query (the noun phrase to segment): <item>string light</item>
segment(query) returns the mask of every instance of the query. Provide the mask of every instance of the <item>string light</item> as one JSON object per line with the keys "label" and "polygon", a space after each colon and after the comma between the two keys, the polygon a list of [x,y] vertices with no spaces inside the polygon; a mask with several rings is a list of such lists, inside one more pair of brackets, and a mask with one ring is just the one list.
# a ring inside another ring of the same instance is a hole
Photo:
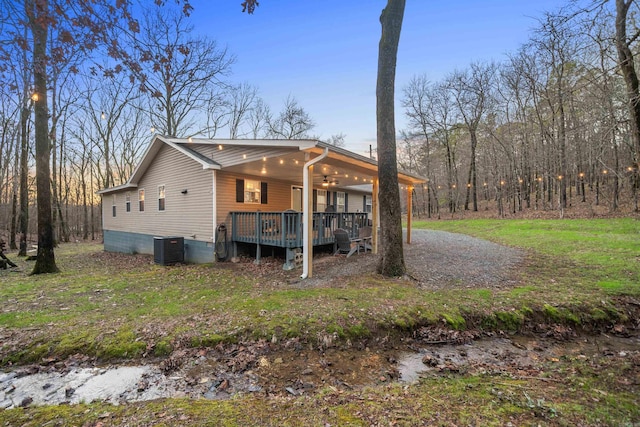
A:
{"label": "string light", "polygon": [[31,99],[35,102],[37,102],[39,100],[39,96],[38,93],[33,93],[31,97]]}
{"label": "string light", "polygon": [[218,145],[218,149],[221,150],[223,149],[223,146],[222,145]]}
{"label": "string light", "polygon": [[101,119],[104,120],[106,119],[106,116],[104,112],[102,112],[101,115]]}

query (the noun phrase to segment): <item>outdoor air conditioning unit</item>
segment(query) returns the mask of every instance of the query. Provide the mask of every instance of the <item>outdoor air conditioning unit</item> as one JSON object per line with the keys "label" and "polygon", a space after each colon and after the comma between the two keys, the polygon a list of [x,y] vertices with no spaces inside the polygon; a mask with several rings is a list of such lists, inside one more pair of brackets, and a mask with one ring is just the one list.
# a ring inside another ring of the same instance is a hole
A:
{"label": "outdoor air conditioning unit", "polygon": [[184,237],[154,237],[154,261],[156,264],[167,265],[184,262]]}

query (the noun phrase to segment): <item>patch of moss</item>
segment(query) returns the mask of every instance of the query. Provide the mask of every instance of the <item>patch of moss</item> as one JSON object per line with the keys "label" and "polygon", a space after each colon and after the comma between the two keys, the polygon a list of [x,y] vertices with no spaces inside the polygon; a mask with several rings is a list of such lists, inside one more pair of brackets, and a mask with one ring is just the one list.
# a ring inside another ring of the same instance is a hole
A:
{"label": "patch of moss", "polygon": [[371,336],[371,332],[363,323],[359,323],[349,327],[346,332],[349,338],[353,339],[357,339],[366,338]]}
{"label": "patch of moss", "polygon": [[335,333],[338,337],[342,339],[346,338],[346,334],[345,333],[344,328],[336,323],[332,323],[328,325],[327,324],[326,331],[328,334],[333,334]]}
{"label": "patch of moss", "polygon": [[207,334],[203,336],[195,336],[191,338],[190,343],[191,347],[195,348],[204,347],[210,348],[215,346],[221,343],[233,343],[238,340],[229,336],[225,336],[217,334]]}
{"label": "patch of moss", "polygon": [[591,315],[592,320],[600,322],[603,321],[609,320],[609,315],[604,310],[597,308],[592,308],[590,312],[590,317]]}
{"label": "patch of moss", "polygon": [[460,315],[458,314],[447,313],[443,313],[442,316],[446,323],[451,327],[456,330],[463,330],[466,326],[466,322],[464,318]]}
{"label": "patch of moss", "polygon": [[40,361],[51,353],[51,346],[47,343],[42,344],[36,344],[20,351],[7,356],[0,361],[0,366],[17,364],[32,363],[36,363]]}
{"label": "patch of moss", "polygon": [[100,344],[97,352],[97,356],[104,359],[121,358],[134,358],[139,356],[145,351],[147,346],[145,342],[138,340],[134,331],[128,328],[122,328],[113,336],[105,337]]}
{"label": "patch of moss", "polygon": [[159,357],[166,356],[172,353],[173,347],[170,341],[166,339],[161,339],[163,340],[158,341],[154,347],[153,353],[154,355]]}
{"label": "patch of moss", "polygon": [[520,311],[526,319],[527,316],[531,316],[534,314],[534,310],[527,306],[522,306],[520,309]]}
{"label": "patch of moss", "polygon": [[518,331],[522,326],[524,322],[524,314],[519,311],[515,310],[513,311],[504,311],[496,312],[495,315],[499,328],[509,331]]}
{"label": "patch of moss", "polygon": [[79,353],[90,355],[95,355],[96,336],[96,332],[86,331],[81,332],[75,331],[77,332],[63,335],[59,340],[53,351],[57,356],[64,357],[74,354]]}
{"label": "patch of moss", "polygon": [[554,322],[561,323],[572,323],[577,325],[581,323],[580,318],[576,314],[565,308],[559,308],[552,306],[548,304],[544,304],[543,311],[546,317],[550,320]]}

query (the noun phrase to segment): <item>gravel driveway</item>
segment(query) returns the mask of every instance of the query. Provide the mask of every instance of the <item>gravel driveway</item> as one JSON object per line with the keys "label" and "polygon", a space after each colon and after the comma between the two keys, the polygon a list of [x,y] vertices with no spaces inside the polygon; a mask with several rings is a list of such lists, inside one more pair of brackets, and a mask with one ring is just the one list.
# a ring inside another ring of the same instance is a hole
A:
{"label": "gravel driveway", "polygon": [[500,287],[513,285],[516,270],[522,263],[525,257],[523,251],[462,234],[430,230],[412,230],[412,245],[404,245],[405,253],[405,260],[409,274],[419,281],[421,285],[430,288],[442,288],[460,285],[467,287]]}
{"label": "gravel driveway", "polygon": [[[521,266],[525,258],[525,253],[521,250],[504,246],[480,239],[461,234],[434,230],[414,229],[412,233],[412,244],[403,246],[408,275],[417,281],[424,289],[440,289],[460,287],[491,287],[496,288],[514,286],[517,269]],[[364,255],[353,255],[348,259],[343,256],[338,260],[334,257],[325,257],[314,260],[314,277],[305,281],[307,286],[326,283],[339,277],[355,275],[373,271],[376,264],[376,256],[368,254]]]}

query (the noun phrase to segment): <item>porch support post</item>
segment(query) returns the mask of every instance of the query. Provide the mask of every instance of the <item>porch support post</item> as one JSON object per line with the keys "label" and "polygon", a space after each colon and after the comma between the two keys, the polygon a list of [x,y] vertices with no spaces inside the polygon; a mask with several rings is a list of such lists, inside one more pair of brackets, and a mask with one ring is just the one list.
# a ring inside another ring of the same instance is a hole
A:
{"label": "porch support post", "polygon": [[310,184],[304,188],[305,196],[307,197],[303,197],[305,203],[304,208],[304,232],[306,237],[303,250],[303,263],[306,263],[307,278],[311,278],[313,274],[313,193],[313,174],[314,166],[310,165],[307,171],[308,176],[306,181]]}
{"label": "porch support post", "polygon": [[303,169],[303,221],[304,225],[303,230],[303,272],[300,279],[312,277],[313,241],[313,228],[312,224],[313,220],[313,165],[327,157],[329,153],[329,148],[327,147],[322,154],[306,162]]}
{"label": "porch support post", "polygon": [[411,244],[412,221],[412,198],[413,188],[410,184],[407,187],[407,239],[406,243]]}
{"label": "porch support post", "polygon": [[213,258],[213,262],[216,262],[218,258],[216,251],[217,251],[216,239],[217,235],[217,206],[216,175],[216,170],[212,170],[212,220],[213,232],[212,239],[214,250]]}
{"label": "porch support post", "polygon": [[378,252],[378,227],[379,217],[378,194],[378,180],[377,178],[373,180],[372,193],[372,253],[377,254]]}

